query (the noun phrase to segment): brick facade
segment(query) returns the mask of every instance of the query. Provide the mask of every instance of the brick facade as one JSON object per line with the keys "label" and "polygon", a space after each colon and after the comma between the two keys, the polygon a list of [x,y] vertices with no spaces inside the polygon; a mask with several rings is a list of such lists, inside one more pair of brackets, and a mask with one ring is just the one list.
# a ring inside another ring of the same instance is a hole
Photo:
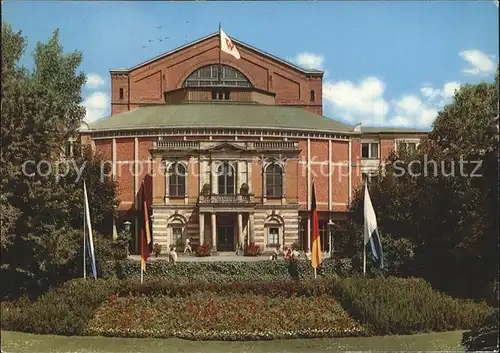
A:
{"label": "brick facade", "polygon": [[[421,138],[425,134],[364,134],[354,131],[348,133],[336,132],[322,135],[303,130],[293,137],[285,131],[275,131],[270,137],[264,127],[241,127],[239,135],[216,126],[184,135],[184,129],[172,130],[168,133],[133,131],[126,136],[119,131],[112,131],[96,136],[92,131],[82,132],[82,141],[92,141],[93,147],[112,163],[115,176],[119,183],[120,217],[137,223],[140,186],[144,183],[154,219],[152,227],[155,241],[163,245],[165,250],[190,236],[194,245],[205,243],[233,251],[237,243],[254,241],[269,250],[275,240],[287,247],[296,241],[304,247],[309,246],[310,230],[308,223],[312,183],[315,183],[317,203],[321,220],[344,221],[354,191],[362,185],[362,173],[383,163],[395,147],[397,138]],[[190,90],[181,89],[185,80],[195,69],[219,62],[218,36],[210,36],[193,45],[171,52],[131,69],[111,71],[111,114],[115,115],[144,105],[159,104],[177,104],[183,100],[208,101],[212,95],[206,89]],[[242,59],[237,60],[223,52],[220,63],[236,68],[252,83],[252,89],[235,89],[230,100],[249,100],[257,104],[294,106],[322,115],[322,73],[302,71],[250,47],[237,45]],[[173,163],[181,163],[187,167],[184,195],[170,195],[170,180],[164,169]],[[282,163],[282,194],[279,198],[267,195],[266,163]],[[213,174],[220,164],[229,163],[234,171],[234,196],[220,195],[218,175]],[[362,143],[367,138],[378,143],[380,154],[377,161],[365,161],[362,157]],[[283,145],[282,149],[260,152],[247,146],[273,141]],[[181,147],[191,144],[210,147],[189,153]],[[242,184],[248,185],[250,197],[240,193]],[[209,197],[201,194],[204,184],[209,186]],[[284,162],[273,159],[282,154],[286,155]],[[162,148],[167,141],[174,150]],[[221,200],[231,199],[234,205],[228,205]]]}

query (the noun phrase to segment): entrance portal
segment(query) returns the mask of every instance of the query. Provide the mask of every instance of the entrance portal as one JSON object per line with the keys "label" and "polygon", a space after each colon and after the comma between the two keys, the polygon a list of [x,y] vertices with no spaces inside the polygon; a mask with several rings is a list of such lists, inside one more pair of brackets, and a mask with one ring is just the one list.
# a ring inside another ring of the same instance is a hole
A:
{"label": "entrance portal", "polygon": [[217,251],[235,251],[235,224],[236,224],[234,216],[218,215],[217,218]]}

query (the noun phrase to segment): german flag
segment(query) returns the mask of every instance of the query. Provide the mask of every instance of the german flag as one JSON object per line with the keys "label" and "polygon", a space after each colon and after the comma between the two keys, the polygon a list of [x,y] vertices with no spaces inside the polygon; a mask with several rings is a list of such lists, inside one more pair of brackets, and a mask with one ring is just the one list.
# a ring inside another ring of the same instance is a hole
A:
{"label": "german flag", "polygon": [[142,209],[143,216],[142,214],[141,237],[141,270],[145,272],[146,270],[146,262],[149,256],[151,239],[151,236],[149,224],[149,218],[148,207],[144,181],[141,188],[142,190],[142,205],[143,211]]}
{"label": "german flag", "polygon": [[319,226],[319,221],[318,212],[316,204],[315,186],[313,181],[312,190],[312,199],[311,203],[312,219],[312,265],[315,270],[322,261],[321,254],[321,248]]}

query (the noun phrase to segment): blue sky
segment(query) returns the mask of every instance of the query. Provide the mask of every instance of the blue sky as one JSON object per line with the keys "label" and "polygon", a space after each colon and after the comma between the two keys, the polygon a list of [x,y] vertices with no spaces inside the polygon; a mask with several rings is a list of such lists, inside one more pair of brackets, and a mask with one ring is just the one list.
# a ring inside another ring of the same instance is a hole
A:
{"label": "blue sky", "polygon": [[[325,70],[323,94],[325,116],[353,124],[425,127],[430,126],[440,108],[451,100],[454,90],[461,84],[493,80],[498,60],[498,6],[492,1],[395,2],[124,2],[34,2],[2,1],[3,19],[28,38],[28,55],[38,41],[46,41],[55,28],[59,28],[65,51],[81,50],[84,56],[81,68],[90,78],[83,92],[88,121],[109,115],[110,68],[129,67],[217,30],[219,21],[229,35],[277,56],[305,67]],[[22,61],[30,66],[32,56],[27,55]]]}

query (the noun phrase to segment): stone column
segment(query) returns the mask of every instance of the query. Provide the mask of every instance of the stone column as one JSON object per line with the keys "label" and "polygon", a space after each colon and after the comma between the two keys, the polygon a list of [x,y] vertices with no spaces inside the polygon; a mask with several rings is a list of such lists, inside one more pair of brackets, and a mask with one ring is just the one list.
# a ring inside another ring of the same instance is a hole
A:
{"label": "stone column", "polygon": [[307,223],[307,244],[308,250],[311,250],[311,225],[312,221],[311,217],[309,217]]}
{"label": "stone column", "polygon": [[244,239],[243,230],[243,226],[242,213],[240,212],[239,211],[237,216],[238,228],[238,244],[242,242]]}
{"label": "stone column", "polygon": [[204,213],[200,212],[199,213],[199,244],[200,246],[204,244]]}
{"label": "stone column", "polygon": [[249,232],[248,241],[249,243],[254,242],[254,213],[250,213],[249,216]]}
{"label": "stone column", "polygon": [[238,160],[236,163],[236,187],[235,194],[238,195],[240,194],[241,180],[241,170],[240,163]]}
{"label": "stone column", "polygon": [[211,193],[213,194],[217,194],[217,175],[216,165],[214,161],[211,161],[211,168],[210,166],[211,174]]}
{"label": "stone column", "polygon": [[163,161],[164,165],[164,171],[165,169],[164,178],[165,189],[164,200],[164,204],[168,204],[169,202],[169,176],[168,172],[169,172],[168,168],[168,164],[166,160]]}
{"label": "stone column", "polygon": [[216,250],[216,213],[212,213],[211,216],[211,226],[212,246],[213,250]]}

